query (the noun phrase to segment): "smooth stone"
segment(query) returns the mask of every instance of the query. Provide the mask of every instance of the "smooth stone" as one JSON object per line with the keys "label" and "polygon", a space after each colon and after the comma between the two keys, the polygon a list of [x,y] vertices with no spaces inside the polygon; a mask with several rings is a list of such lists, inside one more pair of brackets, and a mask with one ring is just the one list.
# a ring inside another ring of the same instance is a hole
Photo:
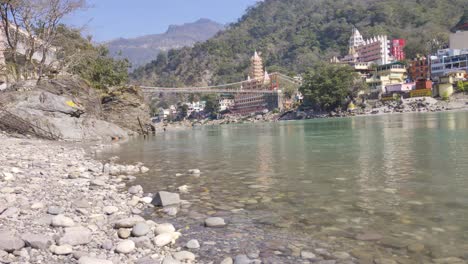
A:
{"label": "smooth stone", "polygon": [[176,231],[175,227],[172,224],[168,223],[165,223],[157,225],[155,229],[155,233],[159,235],[165,233],[172,233]]}
{"label": "smooth stone", "polygon": [[44,208],[44,204],[40,202],[35,202],[37,203],[33,203],[30,208],[34,210],[39,209],[40,209]]}
{"label": "smooth stone", "polygon": [[107,215],[111,215],[117,212],[118,212],[119,209],[115,206],[107,206],[103,208],[103,212]]}
{"label": "smooth stone", "polygon": [[2,212],[1,216],[4,217],[13,217],[11,218],[17,217],[20,213],[20,209],[15,207],[11,207],[9,208],[8,208]]}
{"label": "smooth stone", "polygon": [[151,203],[153,199],[150,197],[144,197],[140,199],[140,202],[146,204],[151,204]]}
{"label": "smooth stone", "polygon": [[106,185],[106,184],[103,180],[95,179],[97,180],[93,180],[90,182],[90,186],[97,186],[101,187]]}
{"label": "smooth stone", "polygon": [[133,227],[132,232],[131,232],[133,236],[138,237],[144,236],[150,232],[150,228],[146,223],[142,222],[138,223]]}
{"label": "smooth stone", "polygon": [[196,249],[200,248],[200,245],[198,241],[199,240],[193,239],[191,240],[186,243],[186,247],[189,249]]}
{"label": "smooth stone", "polygon": [[128,190],[129,193],[131,194],[135,194],[142,193],[143,191],[143,187],[140,185],[134,185],[136,186],[131,186]]}
{"label": "smooth stone", "polygon": [[111,240],[107,240],[103,242],[101,246],[103,249],[107,250],[111,250],[113,246],[113,244]]}
{"label": "smooth stone", "polygon": [[188,171],[190,174],[199,174],[202,172],[198,169],[192,169]]}
{"label": "smooth stone", "polygon": [[186,251],[182,251],[178,252],[173,255],[176,260],[183,261],[194,261],[195,259],[195,255],[193,253]]}
{"label": "smooth stone", "polygon": [[115,251],[118,253],[125,254],[127,254],[135,250],[135,243],[131,240],[126,240],[124,241],[119,243],[117,246]]}
{"label": "smooth stone", "polygon": [[73,251],[72,246],[68,245],[63,245],[59,246],[54,245],[50,246],[50,251],[55,254],[58,255],[67,255],[72,253]]}
{"label": "smooth stone", "polygon": [[50,247],[53,243],[53,242],[52,238],[46,235],[28,233],[27,234],[23,234],[21,237],[26,244],[28,246],[32,248],[39,249],[46,249]]}
{"label": "smooth stone", "polygon": [[172,205],[176,205],[180,204],[180,198],[179,194],[175,193],[165,192],[167,191],[163,191],[156,193],[151,203],[156,206],[161,206],[163,207]]}
{"label": "smooth stone", "polygon": [[165,246],[169,244],[173,241],[173,234],[171,233],[164,233],[159,235],[158,235],[154,238],[154,242],[156,246],[161,247]]}
{"label": "smooth stone", "polygon": [[142,211],[140,209],[136,208],[132,208],[131,212],[133,212],[131,213],[137,215],[142,213]]}
{"label": "smooth stone", "polygon": [[10,253],[16,250],[18,250],[24,247],[25,243],[20,237],[16,236],[13,232],[5,230],[0,230],[0,250],[2,250]]}
{"label": "smooth stone", "polygon": [[139,248],[143,248],[152,249],[153,247],[153,245],[151,241],[147,236],[142,236],[144,237],[134,237],[128,238],[134,242],[136,247]]}
{"label": "smooth stone", "polygon": [[205,220],[205,226],[208,227],[222,227],[226,226],[225,220],[223,218],[217,217],[210,217]]}
{"label": "smooth stone", "polygon": [[162,263],[163,264],[181,264],[181,262],[173,258],[173,257],[169,255],[165,257]]}
{"label": "smooth stone", "polygon": [[113,264],[113,262],[109,260],[102,259],[86,256],[82,256],[84,257],[79,258],[78,264]]}
{"label": "smooth stone", "polygon": [[316,257],[317,256],[313,253],[308,251],[301,251],[301,258],[304,259],[315,259]]}
{"label": "smooth stone", "polygon": [[251,262],[251,260],[245,255],[237,255],[234,260],[234,264],[250,264]]}
{"label": "smooth stone", "polygon": [[162,211],[166,214],[170,216],[176,216],[178,212],[178,209],[175,207],[164,207]]}
{"label": "smooth stone", "polygon": [[228,258],[223,259],[220,264],[233,264],[233,259],[230,257],[226,257]]}
{"label": "smooth stone", "polygon": [[74,227],[66,228],[65,229],[64,235],[59,239],[58,244],[61,245],[67,244],[72,246],[81,245],[85,245],[91,242],[92,238],[92,236],[91,231],[87,228],[79,226],[78,227]]}
{"label": "smooth stone", "polygon": [[334,252],[332,255],[334,258],[342,260],[351,258],[350,254],[349,254],[345,252]]}
{"label": "smooth stone", "polygon": [[161,261],[157,261],[154,259],[150,257],[152,256],[148,256],[141,258],[136,261],[136,264],[161,264]]}
{"label": "smooth stone", "polygon": [[145,219],[140,216],[133,216],[128,218],[122,219],[120,220],[115,223],[115,228],[131,228],[135,225],[140,222],[145,222]]}
{"label": "smooth stone", "polygon": [[130,237],[131,233],[132,232],[128,229],[126,229],[122,228],[118,230],[118,234],[119,238],[124,239],[126,239]]}
{"label": "smooth stone", "polygon": [[58,215],[54,217],[53,216],[51,223],[52,226],[57,227],[70,227],[74,226],[75,223],[74,222],[72,219],[63,215]]}
{"label": "smooth stone", "polygon": [[78,200],[74,202],[73,201],[73,206],[77,208],[90,208],[90,205],[88,201],[86,200]]}
{"label": "smooth stone", "polygon": [[145,173],[149,171],[149,168],[148,168],[144,166],[143,166],[140,168],[141,172],[141,173]]}

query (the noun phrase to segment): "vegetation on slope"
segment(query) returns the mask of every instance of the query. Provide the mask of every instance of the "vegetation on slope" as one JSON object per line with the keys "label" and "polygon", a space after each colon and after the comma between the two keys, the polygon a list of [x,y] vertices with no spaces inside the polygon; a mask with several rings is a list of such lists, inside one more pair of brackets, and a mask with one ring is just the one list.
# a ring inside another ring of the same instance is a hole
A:
{"label": "vegetation on slope", "polygon": [[171,86],[218,84],[241,80],[247,77],[250,57],[255,49],[261,52],[268,70],[292,74],[304,72],[318,61],[345,54],[352,26],[357,26],[365,37],[380,34],[386,34],[393,38],[405,38],[409,41],[406,50],[409,58],[419,53],[428,53],[442,46],[447,42],[449,30],[458,20],[466,7],[466,0],[338,0],[334,1],[322,0],[265,0],[248,9],[246,13],[238,22],[231,25],[224,32],[205,42],[196,44],[193,48],[185,48],[160,54],[156,60],[147,65],[136,70],[132,75],[134,80],[148,85]]}

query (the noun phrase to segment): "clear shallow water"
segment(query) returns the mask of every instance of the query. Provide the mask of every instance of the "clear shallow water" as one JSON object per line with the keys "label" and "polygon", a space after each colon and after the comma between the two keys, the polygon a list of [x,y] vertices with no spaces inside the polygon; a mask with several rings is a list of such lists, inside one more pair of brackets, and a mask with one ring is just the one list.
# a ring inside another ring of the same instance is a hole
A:
{"label": "clear shallow water", "polygon": [[[415,259],[454,256],[461,257],[468,249],[468,112],[447,112],[443,113],[392,115],[338,119],[327,119],[298,122],[288,122],[207,127],[158,135],[149,139],[136,139],[108,151],[104,156],[119,155],[121,162],[143,162],[152,169],[150,174],[139,178],[137,182],[148,192],[163,190],[175,191],[178,186],[188,185],[190,192],[181,196],[194,204],[189,211],[183,211],[182,215],[195,211],[206,216],[226,212],[235,216],[239,209],[244,209],[241,218],[247,219],[252,227],[263,232],[324,239],[340,249],[348,251],[359,250],[374,252],[379,250],[390,257],[401,256],[411,261]],[[386,239],[395,239],[404,244],[422,243],[426,248],[420,253],[416,254],[377,242],[361,242],[353,239],[354,235],[369,232],[376,232]],[[188,169],[199,168],[202,172],[200,177],[186,174]]]}

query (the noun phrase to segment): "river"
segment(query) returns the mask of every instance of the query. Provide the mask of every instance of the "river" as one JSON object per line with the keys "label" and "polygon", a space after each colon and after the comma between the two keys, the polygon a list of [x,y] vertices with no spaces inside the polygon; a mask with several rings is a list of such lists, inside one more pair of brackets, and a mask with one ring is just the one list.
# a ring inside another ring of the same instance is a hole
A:
{"label": "river", "polygon": [[[336,259],[343,250],[362,260],[382,257],[409,263],[445,257],[462,257],[468,249],[468,112],[443,112],[445,113],[402,114],[362,117],[204,127],[175,132],[168,132],[144,139],[139,138],[107,150],[100,158],[117,155],[123,163],[143,162],[153,170],[148,174],[137,178],[136,184],[141,184],[147,193],[161,190],[176,191],[178,186],[187,185],[190,192],[181,194],[182,198],[191,202],[192,206],[179,212],[179,227],[191,227],[187,233],[193,236],[207,236],[214,242],[202,248],[200,253],[216,255],[243,253],[254,248],[267,263],[295,263],[299,248]],[[206,231],[199,225],[200,219],[209,215],[222,215],[230,224],[225,231]],[[201,176],[189,175],[187,171],[196,168],[201,170]],[[216,250],[208,246],[217,243]]]}

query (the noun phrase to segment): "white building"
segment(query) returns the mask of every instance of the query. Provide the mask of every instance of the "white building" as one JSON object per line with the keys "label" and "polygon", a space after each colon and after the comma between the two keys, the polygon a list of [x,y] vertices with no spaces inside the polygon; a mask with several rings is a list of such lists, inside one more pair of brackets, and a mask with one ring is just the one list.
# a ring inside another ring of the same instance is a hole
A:
{"label": "white building", "polygon": [[224,98],[219,100],[219,110],[222,111],[228,110],[229,108],[233,106],[235,102],[234,103],[234,99],[233,99]]}
{"label": "white building", "polygon": [[349,42],[349,50],[348,55],[341,59],[342,62],[351,63],[361,62],[366,63],[374,63],[378,65],[383,65],[388,64],[394,61],[394,60],[390,53],[390,48],[391,46],[389,38],[385,35],[375,36],[368,39],[364,39],[357,28],[354,27]]}
{"label": "white building", "polygon": [[449,73],[462,70],[468,71],[468,48],[466,49],[444,49],[440,50],[434,55],[430,57],[431,65],[431,76],[434,81],[439,81],[440,77],[445,76]]}

